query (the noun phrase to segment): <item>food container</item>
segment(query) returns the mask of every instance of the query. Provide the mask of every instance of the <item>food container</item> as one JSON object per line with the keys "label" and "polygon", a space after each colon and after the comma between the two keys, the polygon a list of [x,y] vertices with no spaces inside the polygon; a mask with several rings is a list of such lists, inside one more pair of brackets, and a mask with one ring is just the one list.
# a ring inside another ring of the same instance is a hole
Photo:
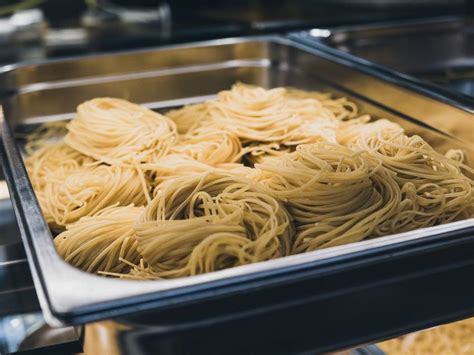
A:
{"label": "food container", "polygon": [[423,20],[403,21],[327,29],[314,29],[293,34],[289,37],[364,66],[369,70],[385,77],[389,80],[396,80],[401,85],[414,87],[439,100],[463,107],[470,112],[474,112],[474,45],[474,27],[472,21],[468,19],[451,17]]}
{"label": "food container", "polygon": [[[38,308],[35,292],[24,250],[21,240],[12,206],[7,191],[2,169],[0,164],[0,316],[7,315],[17,312],[27,312]],[[0,146],[0,156],[2,153]]]}
{"label": "food container", "polygon": [[[157,110],[205,100],[238,81],[269,87],[286,86],[329,91],[355,101],[363,111],[398,122],[410,132],[420,134],[438,149],[464,148],[471,163],[474,156],[471,143],[474,125],[471,114],[460,107],[444,104],[419,91],[409,89],[365,72],[354,63],[281,37],[267,36],[220,40],[155,49],[34,64],[5,70],[0,80],[10,86],[3,99],[2,135],[5,151],[5,171],[40,304],[48,322],[53,325],[78,324],[112,318],[120,331],[131,329],[131,334],[120,338],[121,344],[160,349],[154,342],[170,335],[174,339],[202,334],[202,344],[212,335],[208,344],[241,350],[253,344],[253,350],[268,349],[268,338],[278,334],[289,349],[304,350],[309,343],[317,342],[319,352],[365,343],[474,313],[473,291],[466,280],[474,268],[474,218],[420,230],[185,278],[159,281],[135,281],[107,278],[85,273],[65,263],[55,250],[51,233],[42,215],[23,163],[20,143],[14,135],[43,122],[71,119],[79,102],[99,96],[122,97]],[[455,289],[454,301],[441,304],[441,298]],[[426,299],[425,289],[433,296],[420,308],[416,303]],[[235,328],[246,337],[245,343],[235,337]],[[365,326],[356,326],[349,320],[362,318]],[[397,307],[406,307],[409,319],[403,317]]]}

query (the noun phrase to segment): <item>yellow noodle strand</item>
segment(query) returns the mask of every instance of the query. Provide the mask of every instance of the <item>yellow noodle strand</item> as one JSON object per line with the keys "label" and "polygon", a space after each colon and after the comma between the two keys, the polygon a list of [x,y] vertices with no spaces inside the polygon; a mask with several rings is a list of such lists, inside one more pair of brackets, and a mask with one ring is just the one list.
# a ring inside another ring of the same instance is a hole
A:
{"label": "yellow noodle strand", "polygon": [[147,207],[145,212],[135,226],[139,252],[157,277],[162,278],[187,276],[284,256],[290,254],[292,235],[292,226],[290,217],[284,207],[261,186],[254,182],[236,174],[220,172],[210,172],[179,177],[165,182],[161,184],[153,200]]}
{"label": "yellow noodle strand", "polygon": [[135,160],[147,162],[158,159],[168,153],[171,146],[176,142],[176,126],[171,120],[164,116],[143,107],[124,100],[112,98],[97,98],[83,103],[77,107],[77,116],[67,125],[68,133],[64,140],[67,145],[76,150],[99,161],[114,164],[125,161]]}
{"label": "yellow noodle strand", "polygon": [[105,208],[94,215],[85,217],[74,223],[67,226],[67,230],[59,234],[54,240],[55,245],[60,255],[69,263],[88,272],[96,273],[100,271],[107,272],[128,272],[130,268],[129,264],[123,262],[124,258],[129,263],[138,262],[140,258],[137,248],[137,243],[132,226],[145,207],[136,207],[130,205],[122,207],[113,206]]}
{"label": "yellow noodle strand", "polygon": [[429,354],[458,355],[474,353],[474,318],[470,318],[465,320],[440,326],[426,330],[410,334],[383,342],[377,345],[389,355],[406,355]]}
{"label": "yellow noodle strand", "polygon": [[190,132],[182,136],[180,140],[171,150],[171,153],[188,155],[195,160],[210,165],[215,165],[233,162],[239,157],[242,148],[239,138],[231,133],[211,127],[201,127]]}
{"label": "yellow noodle strand", "polygon": [[256,164],[257,168],[263,171],[268,178],[261,180],[280,199],[287,202],[290,212],[296,221],[297,235],[293,249],[295,253],[359,241],[377,233],[377,226],[383,223],[393,215],[394,209],[400,202],[401,192],[391,173],[382,167],[380,162],[369,158],[366,154],[355,152],[348,148],[336,144],[325,143],[298,146],[296,151],[279,157],[266,159],[262,164]]}

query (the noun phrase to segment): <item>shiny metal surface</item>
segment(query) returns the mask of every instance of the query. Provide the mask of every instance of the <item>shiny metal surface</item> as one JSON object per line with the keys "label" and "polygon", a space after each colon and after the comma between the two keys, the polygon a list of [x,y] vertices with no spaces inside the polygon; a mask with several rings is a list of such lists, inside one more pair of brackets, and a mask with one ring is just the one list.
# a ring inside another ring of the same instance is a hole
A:
{"label": "shiny metal surface", "polygon": [[32,313],[17,314],[0,317],[0,352],[3,354],[31,353],[38,354],[71,354],[82,353],[82,348],[78,339],[78,335],[73,327],[57,328],[52,328],[45,323],[41,311]]}
{"label": "shiny metal surface", "polygon": [[78,103],[97,96],[111,96],[120,97],[155,108],[164,108],[201,100],[240,81],[268,87],[281,86],[295,86],[300,88],[327,90],[348,97],[358,103],[362,110],[375,116],[389,118],[402,124],[409,132],[422,134],[434,146],[443,151],[455,147],[465,149],[471,162],[474,157],[472,143],[474,124],[471,114],[459,108],[444,104],[422,94],[365,73],[356,66],[341,59],[279,37],[219,40],[184,46],[175,46],[154,50],[76,59],[17,68],[4,72],[2,81],[14,84],[11,88],[17,91],[3,99],[4,115],[2,131],[6,154],[6,175],[12,190],[23,238],[41,306],[49,323],[54,325],[79,323],[118,316],[148,309],[163,309],[243,290],[249,292],[255,287],[274,282],[276,277],[290,271],[299,270],[369,251],[441,234],[446,236],[455,231],[472,231],[474,227],[473,219],[323,250],[181,279],[145,282],[112,279],[91,275],[80,271],[65,263],[56,252],[49,229],[43,218],[26,173],[20,152],[21,146],[14,138],[15,132],[27,130],[37,123],[71,118]]}
{"label": "shiny metal surface", "polygon": [[[153,332],[153,327],[143,328],[138,331],[129,325],[110,321],[102,321],[86,325],[83,332],[83,345],[84,353],[89,354],[99,354],[122,355],[130,354],[141,355],[156,353],[165,354],[188,354],[184,347],[179,346],[179,340],[173,339],[169,339],[166,346],[153,348],[153,347],[140,346],[139,341],[133,346],[127,345],[127,338],[140,338],[139,333]],[[375,345],[364,345],[363,347],[350,349],[334,352],[324,352],[324,355],[385,355],[385,353]],[[288,349],[281,349],[277,352],[267,350],[264,354],[320,354],[312,351],[293,352]],[[206,354],[218,354],[222,353],[222,349],[210,347]],[[235,351],[226,349],[226,353],[235,353]],[[260,354],[255,348],[253,354]],[[195,351],[200,354],[205,352]],[[159,334],[155,333],[158,339]]]}
{"label": "shiny metal surface", "polygon": [[2,170],[0,165],[0,316],[8,315],[33,311],[39,309],[39,307],[25,254],[13,209],[9,196]]}
{"label": "shiny metal surface", "polygon": [[[52,329],[46,325],[41,312],[21,239],[13,209],[9,196],[3,174],[0,167],[0,293],[0,353],[11,353],[35,349],[58,344],[71,343],[78,340],[73,328]],[[76,346],[79,352],[81,349]]]}
{"label": "shiny metal surface", "polygon": [[439,95],[439,97],[463,104],[473,112],[474,103],[474,27],[472,20],[459,18],[440,18],[442,19],[417,20],[336,28],[328,30],[324,34],[320,28],[300,33],[293,36],[313,44],[319,48],[327,50],[334,54],[343,56],[356,62],[381,72],[395,74],[400,80],[409,80],[413,84],[428,88]]}

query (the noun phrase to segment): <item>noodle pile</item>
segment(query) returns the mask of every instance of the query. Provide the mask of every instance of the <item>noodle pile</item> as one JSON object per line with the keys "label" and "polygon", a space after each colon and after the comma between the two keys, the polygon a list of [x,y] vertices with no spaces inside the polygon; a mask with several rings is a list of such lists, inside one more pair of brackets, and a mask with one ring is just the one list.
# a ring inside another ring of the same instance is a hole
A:
{"label": "noodle pile", "polygon": [[54,241],[57,249],[60,254],[65,256],[65,261],[88,272],[95,272],[99,271],[112,272],[122,272],[128,269],[128,265],[121,261],[123,259],[132,262],[139,262],[140,258],[137,248],[137,244],[133,224],[143,211],[143,207],[130,206],[119,207],[113,206],[105,208],[94,215],[81,218],[78,222],[68,225],[67,230],[60,234]]}
{"label": "noodle pile", "polygon": [[268,179],[263,179],[263,183],[269,187],[281,200],[286,200],[292,215],[297,225],[297,236],[293,249],[295,253],[359,241],[368,237],[382,234],[378,227],[393,216],[400,201],[400,191],[390,172],[382,168],[380,162],[371,158],[364,152],[355,152],[346,147],[329,143],[318,143],[310,145],[300,145],[295,152],[284,155],[278,158],[268,158],[261,164],[255,166],[268,174]]}
{"label": "noodle pile", "polygon": [[112,164],[124,161],[136,160],[141,161],[152,161],[166,155],[176,139],[176,126],[171,120],[164,116],[140,106],[121,99],[103,98],[97,98],[78,105],[76,118],[67,126],[68,132],[64,140],[67,145],[80,152],[97,160]]}
{"label": "noodle pile", "polygon": [[70,223],[78,221],[81,217],[93,215],[108,206],[118,203],[125,205],[132,203],[143,205],[146,201],[142,184],[135,169],[128,167],[101,165],[95,163],[89,158],[74,150],[62,143],[56,143],[45,146],[26,159],[26,165],[34,188],[45,218],[54,230],[60,230]]}
{"label": "noodle pile", "polygon": [[383,342],[377,345],[389,355],[405,355],[428,354],[436,354],[453,355],[470,354],[474,353],[474,318],[470,318],[465,320],[440,326],[426,330],[410,334]]}
{"label": "noodle pile", "polygon": [[[398,214],[393,219],[390,232],[401,232],[434,225],[472,216],[473,196],[473,181],[463,174],[462,170],[474,171],[460,162],[460,157],[456,155],[454,159],[439,154],[425,141],[419,136],[407,136],[401,128],[385,120],[381,120],[363,126],[368,127],[348,144],[355,149],[365,151],[376,159],[380,160],[385,168],[395,173],[394,178],[402,191],[402,200]],[[447,154],[453,156],[453,150]]]}
{"label": "noodle pile", "polygon": [[171,149],[172,153],[186,155],[197,161],[211,165],[217,165],[223,163],[234,161],[240,155],[242,147],[240,141],[237,136],[226,131],[208,127],[203,127],[191,131],[190,133],[183,135],[181,140]]}
{"label": "noodle pile", "polygon": [[135,226],[138,248],[144,260],[154,270],[154,274],[160,277],[178,277],[192,275],[289,255],[293,232],[290,217],[284,207],[261,186],[257,183],[229,173],[215,171],[207,173],[185,176],[169,180],[160,185],[155,197],[147,207],[145,212],[139,219]]}
{"label": "noodle pile", "polygon": [[268,90],[258,87],[250,87],[246,85],[238,84],[233,86],[231,90],[223,91],[218,94],[218,100],[209,103],[209,114],[213,121],[226,130],[236,135],[245,142],[276,142],[291,146],[306,143],[322,141],[335,141],[335,131],[339,122],[335,114],[328,108],[323,105],[321,101],[314,98],[300,97],[296,98],[292,95],[288,95],[287,90],[280,88]]}
{"label": "noodle pile", "polygon": [[[463,151],[451,150],[444,155],[437,152],[419,136],[408,136],[398,124],[383,119],[371,122],[369,115],[360,115],[356,105],[345,98],[332,98],[331,94],[283,88],[267,89],[237,83],[229,90],[219,92],[217,99],[184,107],[160,114],[121,99],[101,98],[90,100],[78,106],[76,117],[67,124],[49,124],[41,127],[26,139],[27,169],[43,213],[52,230],[59,233],[54,240],[57,250],[66,261],[85,271],[115,277],[145,280],[173,278],[194,275],[329,247],[471,217],[474,213],[474,183],[465,173],[473,174],[474,170],[465,164]],[[57,134],[65,131],[64,141],[57,141]]]}
{"label": "noodle pile", "polygon": [[199,104],[189,105],[179,109],[171,110],[167,112],[166,116],[173,120],[176,126],[179,134],[184,134],[188,132],[203,126],[208,126],[212,123],[211,118],[209,114],[209,103],[201,103]]}

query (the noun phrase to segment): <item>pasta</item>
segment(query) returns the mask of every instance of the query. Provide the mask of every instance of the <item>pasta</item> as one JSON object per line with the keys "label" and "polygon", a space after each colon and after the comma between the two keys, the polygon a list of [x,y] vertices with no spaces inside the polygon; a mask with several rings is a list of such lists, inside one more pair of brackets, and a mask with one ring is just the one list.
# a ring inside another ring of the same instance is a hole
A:
{"label": "pasta", "polygon": [[137,242],[134,235],[133,225],[145,207],[137,207],[130,205],[121,207],[111,206],[103,209],[91,216],[83,217],[78,221],[67,226],[67,230],[59,234],[54,240],[58,253],[69,263],[88,272],[127,272],[130,268],[128,264],[120,260],[123,259],[133,263],[139,261],[140,257],[137,248]]}
{"label": "pasta", "polygon": [[193,130],[182,137],[179,143],[174,146],[171,150],[172,153],[188,155],[195,160],[201,162],[211,165],[217,165],[223,163],[227,163],[234,162],[240,154],[242,148],[240,141],[237,136],[223,130],[217,129],[210,127],[204,127]]}
{"label": "pasta", "polygon": [[356,105],[352,102],[343,97],[336,99],[332,99],[332,94],[313,91],[309,91],[301,90],[293,88],[288,88],[286,94],[287,97],[294,99],[312,99],[320,101],[321,105],[326,109],[331,118],[339,120],[343,120],[356,118],[358,114],[358,109]]}
{"label": "pasta", "polygon": [[135,226],[139,253],[158,277],[178,277],[198,274],[238,265],[281,257],[290,254],[292,234],[292,226],[290,217],[284,207],[261,186],[252,181],[231,173],[217,172],[189,175],[166,181],[159,187],[155,197]]}
{"label": "pasta", "polygon": [[66,177],[62,183],[58,184],[53,183],[48,185],[45,191],[46,198],[45,203],[47,210],[57,225],[65,225],[76,221],[81,217],[94,214],[104,208],[119,202],[124,205],[134,203],[139,206],[145,204],[146,200],[141,183],[134,169],[112,166],[98,165],[100,166],[86,167],[82,168]]}
{"label": "pasta", "polygon": [[33,186],[37,194],[44,190],[44,186],[53,180],[64,178],[71,173],[78,170],[81,166],[93,163],[93,160],[70,148],[63,143],[45,144],[40,148],[32,153],[25,161],[25,164],[28,170],[29,176]]}
{"label": "pasta", "polygon": [[209,103],[201,103],[197,104],[184,106],[183,108],[168,111],[166,114],[167,117],[171,118],[176,125],[178,130],[179,134],[185,134],[194,129],[204,126],[209,126],[212,121],[212,119],[209,113]]}
{"label": "pasta", "polygon": [[282,200],[286,200],[297,225],[297,235],[293,249],[295,253],[358,241],[374,235],[381,235],[379,227],[393,215],[400,200],[401,192],[391,173],[382,167],[380,161],[372,160],[363,152],[357,153],[346,147],[328,143],[319,143],[308,145],[300,145],[295,152],[267,160],[255,166],[268,174],[268,178],[262,181]]}
{"label": "pasta", "polygon": [[240,154],[242,162],[252,167],[257,163],[261,162],[268,157],[276,156],[280,156],[287,152],[293,151],[292,147],[288,147],[277,143],[251,143],[242,149]]}
{"label": "pasta", "polygon": [[213,171],[223,170],[226,171],[239,171],[245,174],[250,172],[242,170],[242,165],[237,163],[224,163],[213,166],[203,163],[193,159],[188,155],[178,154],[170,154],[157,162],[141,165],[141,169],[148,173],[149,179],[154,187],[158,186],[165,181],[184,175],[197,174]]}
{"label": "pasta", "polygon": [[99,161],[111,164],[117,164],[118,162],[135,160],[147,162],[155,160],[166,155],[176,139],[176,126],[171,120],[164,116],[147,109],[124,100],[108,98],[98,98],[86,102],[78,106],[77,115],[67,126],[68,132],[63,141],[72,148]]}
{"label": "pasta", "polygon": [[26,164],[32,184],[46,220],[54,230],[61,230],[68,224],[76,221],[81,217],[94,214],[104,208],[119,202],[126,205],[132,203],[143,205],[146,201],[142,184],[135,169],[131,168],[116,166],[99,165],[89,158],[61,143],[57,143],[45,146],[26,159]]}
{"label": "pasta", "polygon": [[218,100],[210,103],[209,112],[214,121],[226,130],[235,134],[244,141],[276,142],[291,145],[320,141],[335,141],[335,133],[338,123],[333,113],[322,105],[320,101],[312,98],[299,99],[286,95],[286,90],[282,88],[268,90],[258,87],[252,87],[241,84],[235,84],[230,91],[223,91],[218,94]]}
{"label": "pasta", "polygon": [[411,230],[474,216],[474,183],[470,177],[474,170],[466,164],[464,151],[452,149],[444,155],[436,152],[422,137],[409,135],[398,125],[383,118],[372,122],[370,116],[358,113],[357,105],[345,98],[334,98],[330,94],[287,88],[268,89],[237,83],[233,87],[218,94],[216,99],[176,109],[160,114],[121,99],[97,98],[78,105],[76,117],[67,124],[51,123],[41,127],[27,138],[25,164],[43,213],[52,230],[61,233],[54,238],[57,250],[66,261],[85,271],[106,276],[142,280],[167,279],[194,275]]}
{"label": "pasta", "polygon": [[470,318],[465,320],[440,326],[426,330],[410,334],[390,340],[378,344],[381,349],[389,355],[405,355],[428,354],[460,355],[465,354],[472,354],[474,351],[474,318]]}
{"label": "pasta", "polygon": [[459,161],[459,156],[454,160],[435,151],[428,143],[418,136],[407,136],[401,127],[381,120],[365,125],[367,129],[360,133],[349,145],[354,149],[364,151],[382,162],[383,166],[395,173],[394,178],[402,190],[402,208],[392,221],[391,232],[407,231],[417,228],[431,226],[438,223],[446,223],[461,218],[466,218],[472,216],[473,195],[474,182],[462,173],[463,169],[474,172],[474,170]]}
{"label": "pasta", "polygon": [[52,190],[57,190],[69,176],[77,172],[83,167],[93,163],[93,160],[70,148],[63,143],[59,143],[45,144],[43,140],[41,148],[38,144],[39,149],[35,151],[24,161],[33,187],[46,220],[54,230],[62,229],[65,223],[58,218],[55,218],[54,213],[51,209],[51,198],[55,198],[51,194]]}

